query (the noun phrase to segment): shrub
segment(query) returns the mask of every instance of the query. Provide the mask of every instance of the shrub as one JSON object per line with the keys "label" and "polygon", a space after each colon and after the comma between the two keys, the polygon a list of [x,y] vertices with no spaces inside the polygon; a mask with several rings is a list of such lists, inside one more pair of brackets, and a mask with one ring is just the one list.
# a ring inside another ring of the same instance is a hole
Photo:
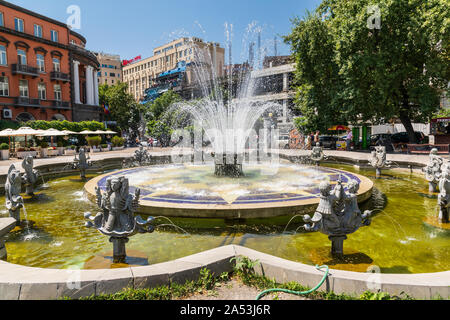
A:
{"label": "shrub", "polygon": [[7,143],[4,143],[0,144],[0,150],[9,150],[9,145]]}
{"label": "shrub", "polygon": [[76,146],[75,145],[71,145],[69,148],[72,150],[75,150],[76,148]]}
{"label": "shrub", "polygon": [[101,143],[101,137],[99,136],[95,136],[93,137],[87,137],[86,139],[88,143],[89,146],[91,147],[95,146],[98,147]]}
{"label": "shrub", "polygon": [[40,144],[40,147],[43,148],[48,148],[49,145],[48,144],[46,141],[42,141]]}
{"label": "shrub", "polygon": [[108,147],[108,145],[106,144],[102,144],[101,147],[103,149],[107,149]]}
{"label": "shrub", "polygon": [[125,140],[126,139],[116,136],[114,137],[113,137],[111,141],[114,147],[120,147],[124,146]]}

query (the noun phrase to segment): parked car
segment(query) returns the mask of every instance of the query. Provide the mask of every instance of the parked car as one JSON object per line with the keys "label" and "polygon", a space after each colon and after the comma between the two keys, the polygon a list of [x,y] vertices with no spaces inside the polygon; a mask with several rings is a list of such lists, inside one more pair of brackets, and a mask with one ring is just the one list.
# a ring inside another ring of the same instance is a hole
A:
{"label": "parked car", "polygon": [[[393,134],[391,138],[392,142],[395,144],[403,143],[406,144],[410,143],[409,136],[407,132],[402,132],[394,134]],[[425,140],[425,135],[421,132],[415,132],[417,143],[420,144]]]}
{"label": "parked car", "polygon": [[377,146],[384,143],[382,142],[384,141],[390,141],[391,139],[392,134],[384,133],[386,134],[375,134],[370,137],[370,146]]}
{"label": "parked car", "polygon": [[289,145],[290,141],[290,137],[286,135],[284,135],[279,137],[278,142],[279,149],[289,149],[290,147]]}
{"label": "parked car", "polygon": [[320,143],[323,148],[328,149],[336,150],[336,144],[338,140],[338,138],[334,136],[320,136],[319,139]]}

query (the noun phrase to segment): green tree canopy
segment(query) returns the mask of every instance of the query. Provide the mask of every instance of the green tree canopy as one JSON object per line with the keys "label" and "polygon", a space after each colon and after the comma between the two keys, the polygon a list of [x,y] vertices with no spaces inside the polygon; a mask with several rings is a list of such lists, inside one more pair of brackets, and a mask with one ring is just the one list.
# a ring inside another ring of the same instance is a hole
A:
{"label": "green tree canopy", "polygon": [[[284,39],[290,43],[297,63],[296,77],[297,95],[296,102],[310,129],[322,129],[335,124],[355,124],[360,121],[383,122],[399,117],[408,132],[412,142],[416,141],[411,121],[426,121],[438,110],[440,97],[448,88],[450,70],[449,61],[449,3],[445,0],[382,0],[378,1],[364,0],[324,0],[315,12],[307,15],[302,19],[293,19],[294,27],[291,34]],[[373,22],[378,19],[380,23],[379,28]]]}
{"label": "green tree canopy", "polygon": [[133,132],[137,132],[140,120],[141,107],[127,91],[129,86],[125,83],[120,82],[113,86],[109,86],[105,84],[99,86],[99,100],[101,105],[108,105],[110,114],[111,120],[116,121],[118,126],[123,130],[127,130]]}

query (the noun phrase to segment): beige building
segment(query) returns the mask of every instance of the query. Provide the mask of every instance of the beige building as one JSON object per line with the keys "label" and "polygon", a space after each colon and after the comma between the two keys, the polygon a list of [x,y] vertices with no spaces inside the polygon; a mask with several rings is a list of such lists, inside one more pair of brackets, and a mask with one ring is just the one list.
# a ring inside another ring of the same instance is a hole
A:
{"label": "beige building", "polygon": [[[144,96],[146,89],[154,86],[161,85],[164,79],[163,74],[172,70],[178,69],[182,65],[187,66],[182,72],[182,79],[177,81],[176,86],[181,87],[194,85],[198,80],[192,65],[200,65],[207,70],[215,70],[216,76],[223,77],[224,73],[225,49],[220,47],[219,43],[206,42],[198,38],[193,37],[191,38],[181,38],[154,49],[153,56],[139,61],[123,67],[123,82],[127,82],[129,89],[129,93],[133,95],[137,101],[141,100]],[[209,79],[201,79],[204,81]]]}
{"label": "beige building", "polygon": [[99,53],[94,53],[98,60],[100,65],[100,69],[98,72],[98,81],[99,85],[105,84],[110,85],[116,85],[119,81],[122,82],[122,65],[120,55],[116,55],[108,54],[101,52]]}

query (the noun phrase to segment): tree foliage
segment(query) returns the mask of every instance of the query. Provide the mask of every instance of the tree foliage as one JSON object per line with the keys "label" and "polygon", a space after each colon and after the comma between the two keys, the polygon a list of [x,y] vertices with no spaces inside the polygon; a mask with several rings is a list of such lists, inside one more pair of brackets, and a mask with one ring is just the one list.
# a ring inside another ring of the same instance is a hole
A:
{"label": "tree foliage", "polygon": [[[376,123],[388,121],[393,118],[399,118],[409,133],[411,142],[416,140],[410,121],[425,121],[438,110],[440,97],[448,87],[450,70],[449,63],[449,6],[446,0],[381,0],[376,2],[369,0],[324,0],[314,13],[309,13],[302,19],[297,18],[293,20],[294,27],[291,34],[284,39],[292,46],[297,65],[295,83],[297,87],[296,103],[299,107],[300,111],[307,120],[308,130],[323,129],[335,124],[352,124],[369,121]],[[381,28],[368,28],[375,12],[368,9],[373,5],[377,5],[380,15]]]}
{"label": "tree foliage", "polygon": [[122,129],[133,133],[137,133],[141,119],[140,116],[142,109],[141,107],[128,92],[128,84],[120,82],[113,86],[109,86],[105,84],[99,86],[99,99],[101,105],[107,105],[109,109],[111,120],[116,121],[118,126]]}
{"label": "tree foliage", "polygon": [[185,117],[174,107],[176,103],[181,102],[181,96],[170,90],[159,97],[152,102],[147,103],[144,107],[144,117],[147,123],[147,133],[151,136],[157,139],[166,147],[169,143],[173,129],[179,127]]}

